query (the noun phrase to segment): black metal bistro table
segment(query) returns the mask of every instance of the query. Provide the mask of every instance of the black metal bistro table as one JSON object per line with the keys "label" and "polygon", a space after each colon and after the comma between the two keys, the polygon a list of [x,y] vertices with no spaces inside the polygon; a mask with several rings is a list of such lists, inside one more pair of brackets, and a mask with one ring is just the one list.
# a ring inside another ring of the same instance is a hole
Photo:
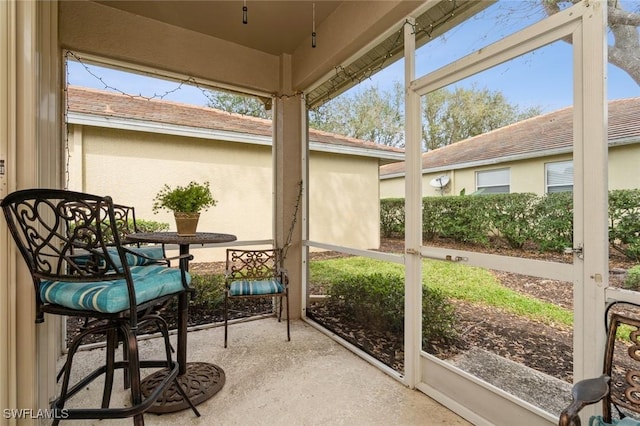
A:
{"label": "black metal bistro table", "polygon": [[[178,330],[177,357],[179,368],[178,380],[192,403],[196,405],[208,399],[214,395],[223,387],[225,380],[224,371],[218,366],[212,363],[196,362],[187,362],[187,327],[189,296],[184,292],[179,296],[177,323]],[[198,232],[192,236],[179,235],[175,232],[148,232],[146,233],[134,233],[127,235],[127,240],[131,242],[164,244],[169,245],[179,245],[180,255],[189,254],[190,245],[232,242],[236,240],[236,235],[206,232]],[[169,413],[179,411],[190,407],[189,402],[184,399],[179,391],[172,384],[156,402],[149,411],[153,413]],[[144,379],[142,383],[142,390],[146,397],[162,379],[166,375],[166,371],[161,370]],[[187,259],[181,259],[180,267],[187,271],[189,267]]]}

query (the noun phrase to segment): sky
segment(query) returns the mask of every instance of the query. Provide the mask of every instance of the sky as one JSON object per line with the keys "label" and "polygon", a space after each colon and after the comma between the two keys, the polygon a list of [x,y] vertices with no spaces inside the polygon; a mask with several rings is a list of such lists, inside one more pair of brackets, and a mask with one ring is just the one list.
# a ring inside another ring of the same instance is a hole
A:
{"label": "sky", "polygon": [[[565,42],[559,41],[457,83],[462,86],[502,92],[509,102],[522,108],[537,107],[545,113],[572,105],[572,46]],[[535,9],[513,9],[525,3],[507,0],[499,2],[465,23],[453,29],[444,36],[435,39],[416,52],[416,75],[420,76],[430,72],[540,20],[543,15]],[[86,87],[120,91],[128,94],[152,97],[198,105],[206,105],[208,100],[203,90],[173,81],[167,81],[85,64],[73,61],[68,61],[68,80],[70,84]],[[614,66],[608,65],[608,99],[615,99],[640,96],[640,87],[625,72]],[[390,91],[395,82],[403,82],[404,60],[399,60],[362,83],[350,92],[357,91],[370,86],[376,86],[382,91]],[[323,40],[318,33],[318,44]]]}

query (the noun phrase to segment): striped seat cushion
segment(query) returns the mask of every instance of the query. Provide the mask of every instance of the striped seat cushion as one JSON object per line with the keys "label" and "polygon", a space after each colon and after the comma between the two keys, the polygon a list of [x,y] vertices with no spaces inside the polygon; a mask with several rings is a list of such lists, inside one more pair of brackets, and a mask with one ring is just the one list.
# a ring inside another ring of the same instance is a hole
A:
{"label": "striped seat cushion", "polygon": [[230,285],[229,294],[232,296],[244,296],[257,295],[278,294],[283,292],[283,286],[278,280],[272,279],[268,279],[266,280],[244,280],[232,281]]}
{"label": "striped seat cushion", "polygon": [[[158,245],[149,245],[151,246],[131,247],[127,247],[132,253],[129,252],[125,253],[128,266],[141,266],[155,263],[157,261],[151,259],[160,259],[164,258],[164,252],[162,246]],[[118,254],[116,248],[109,248],[108,250],[112,259],[118,268],[121,267]],[[137,256],[133,253],[139,253],[148,258]]]}
{"label": "striped seat cushion", "polygon": [[[117,313],[129,308],[129,300],[126,281],[122,279],[117,280],[96,282],[87,282],[43,281],[40,287],[40,295],[43,302],[61,305],[73,309],[94,311],[106,313]],[[162,296],[176,293],[184,289],[181,278],[181,271],[175,268],[171,268],[161,265],[149,265],[145,266],[132,266],[131,270],[136,294],[136,304],[140,304]],[[187,272],[187,283],[191,283],[191,278]]]}
{"label": "striped seat cushion", "polygon": [[[162,246],[158,245],[150,245],[152,246],[130,247],[126,248],[130,251],[125,253],[128,266],[142,266],[156,263],[160,259],[164,259],[164,251]],[[117,248],[113,247],[109,247],[107,250],[112,260],[115,264],[117,268],[121,270],[122,267],[118,253]],[[73,257],[75,263],[82,266],[88,262],[90,255],[86,254],[80,254]],[[137,252],[142,256],[136,256]]]}

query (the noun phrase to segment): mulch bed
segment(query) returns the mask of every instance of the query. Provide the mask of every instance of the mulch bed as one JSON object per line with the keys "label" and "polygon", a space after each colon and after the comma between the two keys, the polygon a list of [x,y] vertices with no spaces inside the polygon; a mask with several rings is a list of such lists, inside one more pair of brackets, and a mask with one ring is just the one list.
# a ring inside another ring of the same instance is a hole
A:
{"label": "mulch bed", "polygon": [[[555,327],[542,323],[528,320],[495,308],[454,300],[456,314],[458,338],[448,342],[437,342],[424,349],[444,360],[474,347],[481,348],[570,383],[573,377],[572,329],[559,326]],[[336,317],[335,311],[325,306],[318,305],[308,310],[307,315],[327,328],[399,372],[403,370],[403,336],[373,333],[363,325],[350,323],[348,319]],[[573,283],[497,271],[491,271],[502,285],[516,291],[569,309],[573,308]],[[494,245],[477,251],[508,256],[534,258],[542,260],[570,263],[573,255],[515,250],[502,246]],[[620,286],[625,276],[620,273],[636,264],[616,253],[611,253],[610,268],[613,272],[610,277],[610,285]],[[404,250],[404,240],[384,239],[380,251],[400,253]],[[433,241],[431,245],[463,250],[470,250],[469,246],[443,241]],[[334,253],[324,253],[324,257],[340,256]]]}
{"label": "mulch bed", "polygon": [[[494,308],[458,301],[452,301],[456,311],[458,338],[448,342],[436,342],[425,349],[441,358],[445,359],[474,347],[479,347],[565,381],[572,381],[572,330],[565,327],[553,327],[546,324],[530,321]],[[387,365],[399,371],[403,371],[403,336],[390,333],[377,333],[367,329],[366,324],[355,324],[325,303],[310,306],[307,314],[312,319],[356,346],[369,353]],[[572,283],[562,282],[503,272],[492,271],[501,284],[514,290],[572,310],[573,300]],[[505,247],[495,246],[479,250],[485,253],[494,253],[504,255],[570,262],[571,255],[552,255],[512,250]],[[190,307],[189,326],[222,321],[222,312],[195,305]],[[196,274],[224,273],[223,262],[209,263],[195,263],[190,266],[190,272]],[[610,269],[619,272],[629,268],[635,264],[612,252]],[[400,253],[404,248],[404,241],[397,239],[384,239],[380,251]],[[70,318],[67,324],[67,336],[74,336],[81,322]],[[250,313],[264,310],[269,306],[248,303],[240,309]],[[346,256],[338,253],[324,252],[311,254],[312,259],[323,259]],[[614,272],[610,277],[610,285],[620,285],[625,275]],[[465,250],[470,248],[439,240],[432,244]]]}

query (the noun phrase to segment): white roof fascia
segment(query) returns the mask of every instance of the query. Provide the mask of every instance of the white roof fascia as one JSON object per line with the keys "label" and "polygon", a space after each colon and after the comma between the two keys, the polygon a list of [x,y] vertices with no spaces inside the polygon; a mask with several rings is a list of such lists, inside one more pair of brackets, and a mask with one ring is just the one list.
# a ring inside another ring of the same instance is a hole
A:
{"label": "white roof fascia", "polygon": [[[434,173],[455,170],[478,167],[503,163],[551,156],[572,153],[572,147],[566,147],[550,150],[533,152],[524,154],[520,154],[484,160],[462,163],[457,163],[452,165],[429,168],[422,169],[422,174]],[[628,145],[640,142],[637,137],[628,137],[630,138],[619,139],[609,142],[609,147]],[[380,180],[391,179],[405,176],[405,172],[399,172],[380,176]]]}
{"label": "white roof fascia", "polygon": [[[118,129],[123,130],[138,131],[188,137],[252,144],[256,145],[271,146],[273,139],[269,136],[255,135],[251,134],[194,127],[139,120],[82,113],[70,112],[67,115],[67,121],[72,124]],[[353,155],[400,161],[404,161],[404,153],[389,152],[367,148],[325,144],[316,142],[310,142],[310,150],[348,155]]]}
{"label": "white roof fascia", "polygon": [[379,179],[382,180],[392,179],[397,178],[404,178],[405,176],[405,172],[399,172],[397,173],[390,174],[384,175],[380,175]]}
{"label": "white roof fascia", "polygon": [[155,133],[210,139],[266,145],[271,145],[271,138],[266,136],[255,135],[186,126],[181,126],[169,124],[116,117],[111,117],[69,112],[67,116],[67,121],[72,124],[87,125],[89,126]]}
{"label": "white roof fascia", "polygon": [[310,150],[326,152],[331,153],[363,156],[374,157],[399,161],[404,161],[406,155],[402,152],[397,152],[377,150],[369,148],[365,148],[341,145],[333,145],[316,142],[310,140],[309,145]]}

